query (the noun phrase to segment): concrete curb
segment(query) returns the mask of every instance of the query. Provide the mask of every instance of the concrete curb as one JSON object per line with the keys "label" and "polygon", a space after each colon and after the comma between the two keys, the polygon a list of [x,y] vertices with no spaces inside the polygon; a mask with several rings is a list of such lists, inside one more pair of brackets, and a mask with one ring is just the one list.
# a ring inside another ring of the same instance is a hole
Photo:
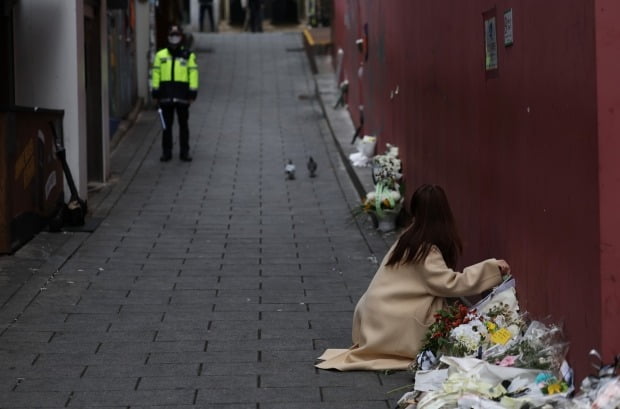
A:
{"label": "concrete curb", "polygon": [[339,96],[338,86],[336,82],[334,73],[331,67],[330,58],[326,56],[315,56],[318,68],[318,73],[313,76],[315,83],[315,89],[316,95],[324,115],[327,121],[330,132],[335,141],[345,167],[357,191],[360,198],[364,198],[368,191],[374,190],[374,185],[372,182],[371,167],[366,167],[362,168],[353,166],[349,158],[350,154],[357,152],[356,146],[350,142],[355,132],[355,127],[347,109],[343,108],[338,109],[334,108]]}

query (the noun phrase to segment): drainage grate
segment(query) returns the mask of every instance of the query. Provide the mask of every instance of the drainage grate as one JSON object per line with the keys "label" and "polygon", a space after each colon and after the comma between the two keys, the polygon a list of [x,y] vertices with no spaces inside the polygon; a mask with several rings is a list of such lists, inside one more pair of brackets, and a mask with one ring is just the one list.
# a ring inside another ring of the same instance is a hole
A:
{"label": "drainage grate", "polygon": [[304,52],[305,50],[306,49],[302,47],[298,47],[296,48],[286,48],[286,52]]}

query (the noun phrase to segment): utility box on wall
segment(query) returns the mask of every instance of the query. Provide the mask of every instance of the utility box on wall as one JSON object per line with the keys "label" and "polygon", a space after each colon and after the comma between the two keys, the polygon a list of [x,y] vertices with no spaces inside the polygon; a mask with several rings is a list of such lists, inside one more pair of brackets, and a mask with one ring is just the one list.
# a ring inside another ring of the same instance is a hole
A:
{"label": "utility box on wall", "polygon": [[64,112],[60,110],[52,110],[22,107],[12,107],[8,109],[0,109],[0,253],[12,253],[28,241],[44,227],[47,221],[61,209],[64,199],[62,166],[55,153],[55,143],[52,126],[61,127]]}

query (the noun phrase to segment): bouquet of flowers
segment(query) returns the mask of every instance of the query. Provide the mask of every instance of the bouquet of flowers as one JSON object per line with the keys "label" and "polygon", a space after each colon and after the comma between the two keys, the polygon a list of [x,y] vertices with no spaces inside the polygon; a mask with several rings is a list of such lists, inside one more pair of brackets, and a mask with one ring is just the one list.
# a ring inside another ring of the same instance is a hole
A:
{"label": "bouquet of flowers", "polygon": [[520,333],[524,329],[525,323],[521,317],[506,304],[500,302],[492,307],[486,313],[480,313],[467,307],[460,302],[456,302],[435,313],[435,321],[429,328],[425,336],[421,352],[413,368],[427,370],[439,364],[438,358],[444,355],[456,357],[473,357],[484,358],[487,351],[496,351],[496,354],[488,354],[488,360],[503,366],[511,366],[515,364],[516,360],[509,362],[510,357],[506,352],[504,347],[510,344]]}
{"label": "bouquet of flowers", "polygon": [[527,403],[536,406],[551,402],[566,401],[573,391],[572,370],[565,360],[568,346],[560,326],[527,319],[519,310],[513,279],[509,279],[493,290],[489,296],[469,308],[460,300],[436,312],[434,323],[427,329],[421,350],[411,367],[415,374],[414,390],[406,393],[399,401],[399,408],[414,409],[471,407],[490,408],[511,407],[518,408]]}
{"label": "bouquet of flowers", "polygon": [[387,149],[385,154],[381,155],[375,155],[372,159],[373,177],[373,181],[376,185],[383,184],[387,187],[394,190],[398,190],[399,186],[398,182],[401,180],[402,176],[401,169],[402,171],[402,165],[401,161],[398,157],[399,151],[397,147],[387,143]]}
{"label": "bouquet of flowers", "polygon": [[367,213],[374,212],[379,215],[386,211],[392,210],[398,212],[402,203],[402,197],[399,191],[387,189],[382,185],[377,185],[375,191],[368,192],[362,203],[361,210]]}
{"label": "bouquet of flowers", "polygon": [[402,187],[400,183],[402,178],[401,167],[401,161],[398,157],[398,148],[387,143],[387,150],[385,154],[381,155],[375,155],[372,160],[372,172],[375,189],[367,194],[362,202],[360,210],[367,213],[374,213],[378,216],[382,216],[385,211],[399,212],[403,201],[402,194]]}

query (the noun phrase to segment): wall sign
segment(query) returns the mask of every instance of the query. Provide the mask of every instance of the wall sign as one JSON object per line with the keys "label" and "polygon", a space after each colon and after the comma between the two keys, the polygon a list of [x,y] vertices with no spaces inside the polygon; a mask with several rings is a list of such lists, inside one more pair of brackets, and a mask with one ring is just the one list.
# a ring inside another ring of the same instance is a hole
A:
{"label": "wall sign", "polygon": [[497,39],[496,20],[495,16],[484,19],[485,47],[485,67],[486,71],[498,69],[498,54]]}
{"label": "wall sign", "polygon": [[509,9],[504,12],[504,46],[510,46],[514,44],[513,35],[513,13],[512,9]]}

